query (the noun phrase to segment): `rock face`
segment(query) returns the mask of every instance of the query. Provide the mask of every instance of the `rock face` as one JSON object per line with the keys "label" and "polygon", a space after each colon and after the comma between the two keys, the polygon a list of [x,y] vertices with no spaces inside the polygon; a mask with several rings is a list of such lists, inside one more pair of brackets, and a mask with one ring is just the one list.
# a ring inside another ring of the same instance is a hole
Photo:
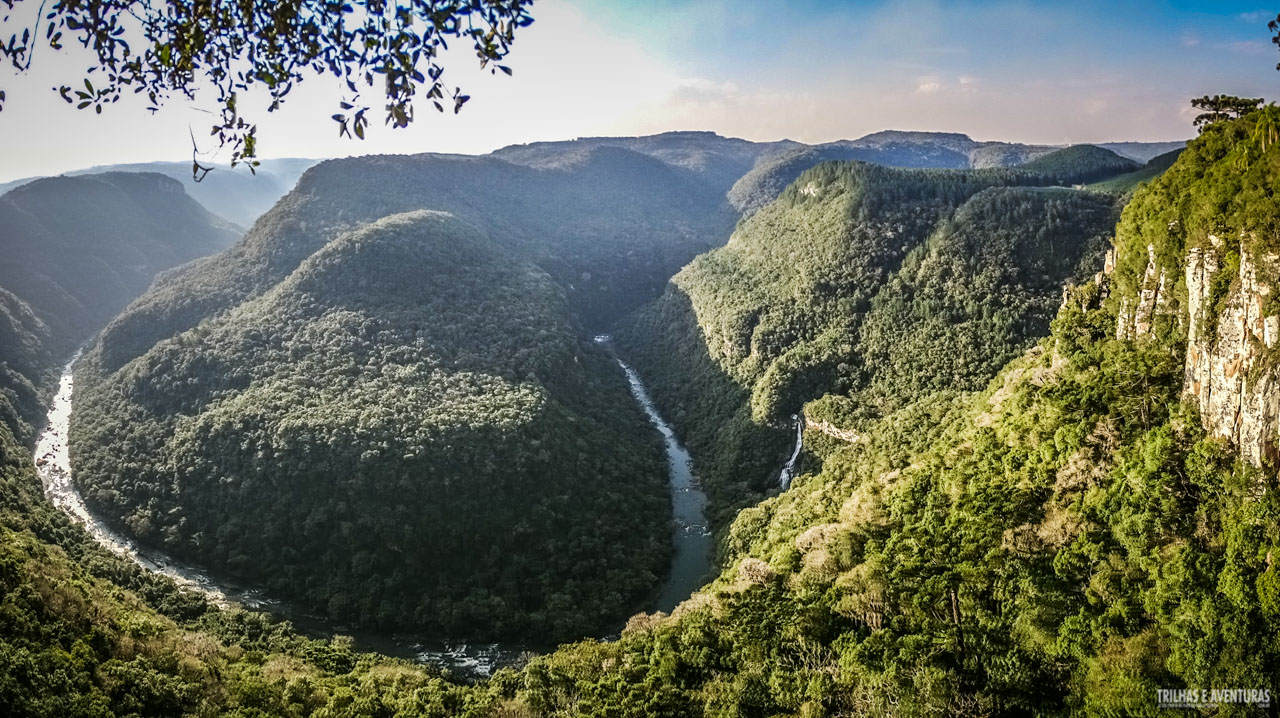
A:
{"label": "rock face", "polygon": [[[1149,244],[1147,248],[1148,252],[1148,263],[1142,279],[1138,301],[1131,310],[1128,297],[1122,299],[1117,325],[1117,339],[1135,339],[1151,335],[1155,316],[1168,311],[1169,291],[1166,274],[1156,261],[1154,246]],[[1114,256],[1109,253],[1107,268],[1114,267]]]}
{"label": "rock face", "polygon": [[852,430],[842,429],[824,420],[816,420],[806,416],[805,419],[805,428],[808,430],[813,430],[847,443],[856,443],[861,439],[860,435]]}
{"label": "rock face", "polygon": [[1280,372],[1263,364],[1266,353],[1275,345],[1280,334],[1280,316],[1266,314],[1267,301],[1274,288],[1268,278],[1279,276],[1280,258],[1272,255],[1261,258],[1259,268],[1247,249],[1240,254],[1239,273],[1213,324],[1211,290],[1214,275],[1222,269],[1217,240],[1214,247],[1191,249],[1186,261],[1186,283],[1188,295],[1188,340],[1183,389],[1184,397],[1198,405],[1204,426],[1213,435],[1232,440],[1246,460],[1255,466],[1277,461],[1280,420]]}

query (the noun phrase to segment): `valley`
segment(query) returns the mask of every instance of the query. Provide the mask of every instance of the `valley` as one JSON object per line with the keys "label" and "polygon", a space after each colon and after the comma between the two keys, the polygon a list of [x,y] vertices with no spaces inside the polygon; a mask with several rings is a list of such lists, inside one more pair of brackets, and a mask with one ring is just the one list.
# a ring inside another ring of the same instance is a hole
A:
{"label": "valley", "polygon": [[1241,2],[1103,3],[594,2],[589,0],[190,2],[4,0],[0,26],[0,376],[0,718],[1148,718],[1276,715],[1280,690],[1280,107],[1274,100],[1280,15]]}
{"label": "valley", "polygon": [[[1172,217],[1147,209],[1161,193],[1195,192],[1201,172],[1221,180],[1245,131],[1228,123],[1196,141],[1163,174],[1101,149],[1043,152],[1025,169],[901,169],[850,160],[816,165],[735,226],[723,174],[680,174],[681,163],[609,145],[507,152],[524,163],[431,156],[321,163],[232,247],[159,274],[59,374],[54,358],[87,338],[82,324],[45,323],[15,294],[11,367],[23,367],[32,400],[12,403],[36,453],[6,460],[39,481],[4,529],[12,548],[54,563],[63,544],[148,598],[129,609],[143,621],[172,621],[156,635],[210,635],[219,647],[197,657],[177,638],[151,646],[145,675],[175,682],[161,705],[265,705],[274,713],[338,705],[349,690],[408,715],[793,715],[898,709],[921,716],[966,705],[1010,713],[1077,704],[1076,680],[1100,686],[1114,668],[1101,644],[1059,632],[1079,624],[1123,642],[1165,641],[1150,629],[1126,634],[1074,588],[1108,580],[1111,593],[1169,602],[1161,578],[1143,579],[1144,551],[1168,551],[1169,534],[1111,522],[1191,510],[1151,498],[1179,474],[1222,496],[1205,522],[1249,510],[1214,482],[1251,476],[1180,411],[1181,371],[1163,348],[1137,342],[1136,328],[1178,348],[1177,299],[1164,299],[1184,253],[1169,229],[1202,232],[1205,214]],[[1270,177],[1270,160],[1254,164],[1228,215],[1257,228],[1252,187]],[[497,185],[546,200],[500,208],[480,187]],[[390,195],[363,184],[370,167],[403,179]],[[222,681],[263,686],[259,698],[218,696]],[[1234,306],[1247,300],[1206,290],[1200,306]],[[1124,703],[1100,689],[1089,694],[1100,715]],[[46,509],[76,519],[51,535],[44,527]],[[1106,549],[1113,574],[1075,557]],[[92,649],[105,666],[126,642]],[[1146,178],[1131,200],[1122,188],[1131,175]],[[1144,621],[1179,621],[1160,607]],[[452,706],[433,714],[407,700]],[[97,667],[84,684],[106,691]],[[592,202],[609,185],[620,199]],[[1257,645],[1250,666],[1271,660]],[[917,652],[926,636],[941,652]]]}

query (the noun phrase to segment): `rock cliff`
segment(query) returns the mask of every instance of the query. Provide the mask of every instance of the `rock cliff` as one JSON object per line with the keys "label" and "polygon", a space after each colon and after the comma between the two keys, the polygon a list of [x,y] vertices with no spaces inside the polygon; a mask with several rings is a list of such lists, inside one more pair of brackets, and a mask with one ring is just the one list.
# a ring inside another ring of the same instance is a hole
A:
{"label": "rock cliff", "polygon": [[1255,259],[1248,250],[1241,252],[1238,272],[1224,298],[1214,302],[1215,275],[1223,269],[1221,241],[1211,236],[1213,247],[1191,249],[1185,263],[1188,317],[1188,336],[1183,395],[1198,406],[1204,426],[1211,434],[1229,439],[1238,446],[1242,456],[1255,467],[1276,460],[1280,407],[1280,373],[1269,359],[1269,350],[1275,346],[1280,329],[1280,317],[1267,311],[1280,257],[1271,254]]}
{"label": "rock cliff", "polygon": [[[1222,238],[1208,234],[1209,246],[1190,248],[1183,263],[1186,293],[1185,312],[1173,309],[1175,288],[1164,270],[1158,266],[1153,246],[1148,245],[1148,262],[1138,289],[1138,299],[1120,298],[1116,335],[1121,340],[1152,338],[1154,319],[1162,313],[1175,313],[1178,326],[1187,328],[1184,370],[1183,397],[1199,409],[1203,426],[1211,435],[1227,439],[1237,446],[1242,457],[1253,466],[1278,463],[1280,456],[1280,366],[1276,366],[1272,350],[1280,337],[1280,317],[1268,303],[1280,273],[1280,256],[1273,254],[1254,255],[1251,238],[1243,235],[1230,248]],[[1238,265],[1235,276],[1219,276],[1222,271],[1232,271]]]}

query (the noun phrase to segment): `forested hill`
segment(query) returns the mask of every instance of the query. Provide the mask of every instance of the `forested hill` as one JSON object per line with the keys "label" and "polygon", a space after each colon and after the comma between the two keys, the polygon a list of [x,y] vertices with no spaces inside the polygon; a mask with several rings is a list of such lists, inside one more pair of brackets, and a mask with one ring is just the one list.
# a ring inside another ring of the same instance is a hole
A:
{"label": "forested hill", "polygon": [[[67,298],[65,302],[43,302],[40,314],[8,288],[0,287],[0,716],[75,717],[214,715],[310,715],[347,709],[355,699],[392,710],[425,712],[428,704],[457,715],[499,700],[482,689],[465,691],[431,670],[354,652],[349,640],[321,641],[304,639],[287,626],[239,609],[222,610],[106,549],[45,497],[31,452],[33,433],[68,350],[98,328],[90,323],[110,308],[90,306],[95,296],[121,305],[146,286],[140,275],[188,257],[206,240],[224,244],[233,237],[183,193],[178,183],[158,176],[118,176],[40,180],[0,199],[0,231],[6,256],[0,270],[11,276],[16,258],[34,261],[41,280],[22,285]],[[62,252],[74,259],[63,265],[53,260]],[[87,216],[115,203],[118,209]]]}
{"label": "forested hill", "polygon": [[62,352],[108,320],[145,289],[156,272],[229,247],[239,235],[188,197],[177,182],[156,174],[114,173],[84,177],[61,177],[34,181],[0,197],[0,245],[7,261],[0,265],[0,285],[26,301],[42,321],[49,324]]}
{"label": "forested hill", "polygon": [[629,394],[620,368],[577,324],[560,288],[548,275],[481,231],[448,214],[422,211],[390,216],[330,240],[274,286],[189,330],[166,338],[121,368],[103,365],[105,338],[79,368],[73,435],[77,481],[90,504],[141,540],[314,607],[337,621],[423,629],[468,638],[521,635],[547,641],[593,633],[633,612],[656,589],[668,563],[670,510],[662,457],[655,433]]}
{"label": "forested hill", "polygon": [[[1103,240],[1115,220],[1116,206],[1110,197],[1069,190],[1018,186],[1044,178],[1015,170],[902,170],[855,162],[823,164],[805,173],[775,202],[740,225],[727,246],[701,256],[677,275],[661,299],[638,314],[620,335],[620,342],[649,382],[660,405],[688,442],[724,525],[735,507],[770,487],[788,442],[790,417],[806,402],[830,392],[854,396],[858,414],[872,417],[937,390],[975,388],[1046,330],[1065,281],[1085,278],[1100,269]],[[827,412],[844,418],[852,409],[840,403]]]}

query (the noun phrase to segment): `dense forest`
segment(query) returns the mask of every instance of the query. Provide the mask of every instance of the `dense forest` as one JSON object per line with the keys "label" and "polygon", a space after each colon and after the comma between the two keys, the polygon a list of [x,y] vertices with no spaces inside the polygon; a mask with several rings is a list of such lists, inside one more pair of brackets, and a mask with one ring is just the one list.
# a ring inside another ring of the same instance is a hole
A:
{"label": "dense forest", "polygon": [[243,241],[229,251],[166,278],[117,319],[105,338],[108,362],[116,367],[149,349],[156,342],[190,328],[203,319],[268,290],[336,236],[391,214],[424,209],[446,211],[486,232],[494,243],[515,257],[536,263],[565,289],[571,307],[589,329],[600,328],[659,293],[666,279],[696,254],[720,243],[735,219],[723,196],[693,173],[628,149],[603,146],[574,149],[534,168],[495,158],[453,155],[378,156],[326,161],[306,171],[296,187],[254,225]]}
{"label": "dense forest", "polygon": [[822,418],[848,428],[852,414],[873,417],[939,389],[975,389],[1046,330],[1066,280],[1082,280],[1101,268],[1104,239],[1114,222],[1116,209],[1109,197],[1076,191],[1018,186],[1046,181],[1044,176],[1012,170],[902,170],[855,162],[823,164],[803,174],[778,200],[740,225],[727,246],[699,257],[675,277],[662,299],[638,313],[619,340],[649,381],[659,404],[690,446],[721,526],[771,487],[789,439],[789,418],[807,401],[831,392],[847,398],[823,403]]}
{"label": "dense forest", "polygon": [[657,436],[629,394],[620,369],[574,322],[562,292],[546,273],[501,251],[480,231],[445,213],[423,211],[390,216],[330,241],[272,289],[157,345],[119,369],[104,366],[105,342],[87,356],[80,368],[72,436],[77,481],[90,505],[139,539],[317,608],[335,620],[478,637],[524,635],[546,640],[587,634],[627,615],[656,589],[669,555],[669,499]]}

